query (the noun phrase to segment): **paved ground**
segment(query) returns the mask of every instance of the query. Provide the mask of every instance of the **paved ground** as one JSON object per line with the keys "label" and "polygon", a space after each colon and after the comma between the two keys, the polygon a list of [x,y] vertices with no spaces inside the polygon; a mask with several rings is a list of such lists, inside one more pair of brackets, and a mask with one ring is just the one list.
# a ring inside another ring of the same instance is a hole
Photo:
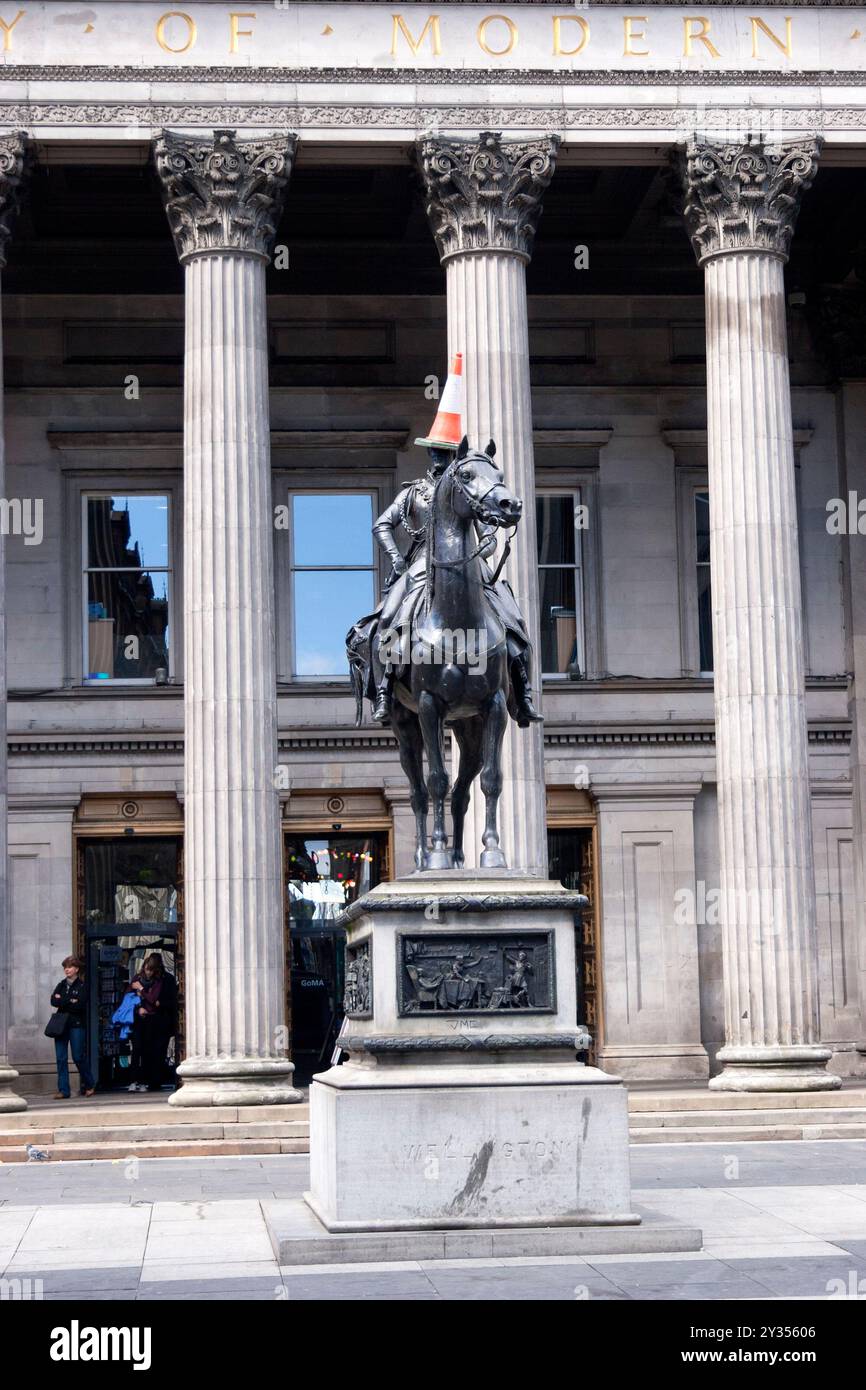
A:
{"label": "paved ground", "polygon": [[297,1196],[307,1183],[306,1156],[133,1160],[93,1163],[0,1165],[0,1275],[6,1280],[41,1279],[44,1299],[471,1300],[705,1300],[866,1297],[866,1143],[824,1141],[733,1145],[659,1145],[631,1148],[635,1207],[646,1213],[702,1227],[706,1241],[703,1252],[663,1256],[480,1260],[347,1266],[279,1267],[275,1262],[259,1204],[264,1198]]}

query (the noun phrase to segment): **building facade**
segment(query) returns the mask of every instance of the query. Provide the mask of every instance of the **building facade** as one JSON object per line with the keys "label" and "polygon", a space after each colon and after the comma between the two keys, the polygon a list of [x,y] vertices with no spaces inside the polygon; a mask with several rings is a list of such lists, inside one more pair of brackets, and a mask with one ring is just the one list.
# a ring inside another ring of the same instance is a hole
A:
{"label": "building facade", "polygon": [[579,996],[599,1064],[630,1079],[705,1080],[743,1089],[821,1087],[864,1071],[866,577],[859,501],[866,496],[865,12],[851,5],[711,6],[698,15],[674,6],[443,5],[194,3],[172,12],[155,3],[27,4],[1,11],[0,194],[2,198],[9,876],[3,1029],[18,1092],[53,1087],[47,998],[69,951],[84,954],[91,983],[90,1045],[103,1085],[123,1085],[127,1060],[109,1024],[119,988],[147,949],[161,950],[181,982],[182,1103],[294,1099],[290,1052],[302,1081],[328,1061],[340,1021],[342,967],[336,909],[379,877],[413,871],[414,820],[391,732],[355,716],[342,643],[348,625],[374,605],[389,572],[369,533],[374,518],[427,463],[413,441],[428,429],[452,352],[466,357],[466,427],[474,445],[493,437],[507,481],[528,503],[506,571],[533,629],[544,730],[508,733],[502,825],[508,863],[580,885],[592,901],[579,933]]}

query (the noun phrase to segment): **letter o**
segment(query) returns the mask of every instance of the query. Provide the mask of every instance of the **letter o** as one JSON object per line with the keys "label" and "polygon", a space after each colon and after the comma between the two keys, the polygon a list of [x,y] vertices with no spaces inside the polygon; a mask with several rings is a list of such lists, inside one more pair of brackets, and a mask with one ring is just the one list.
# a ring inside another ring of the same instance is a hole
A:
{"label": "letter o", "polygon": [[[490,56],[506,56],[514,50],[518,41],[518,31],[516,26],[510,18],[501,14],[495,14],[487,17],[478,24],[477,35],[478,43],[484,52]],[[494,50],[487,44],[486,37],[487,26],[492,22],[502,21],[507,26],[509,38],[507,46],[500,50]]]}
{"label": "letter o", "polygon": [[[161,48],[168,53],[179,54],[187,52],[196,43],[197,29],[195,21],[190,15],[179,11],[169,11],[162,15],[156,24],[156,38]],[[183,46],[178,48],[170,47],[165,38],[165,30],[166,22],[175,17],[181,19],[186,23],[188,31],[187,40]]]}

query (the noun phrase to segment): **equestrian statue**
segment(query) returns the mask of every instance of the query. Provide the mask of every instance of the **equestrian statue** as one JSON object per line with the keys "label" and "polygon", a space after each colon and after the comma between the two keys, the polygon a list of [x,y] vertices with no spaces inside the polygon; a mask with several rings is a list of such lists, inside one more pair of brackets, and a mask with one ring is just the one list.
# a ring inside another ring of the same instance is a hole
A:
{"label": "equestrian statue", "polygon": [[[486,805],[481,868],[507,868],[497,831],[497,808],[502,786],[501,749],[509,715],[523,728],[542,719],[533,704],[531,677],[532,650],[527,628],[509,584],[500,577],[524,504],[506,488],[492,439],[484,452],[471,449],[465,436],[460,439],[462,358],[456,355],[430,436],[415,441],[429,451],[427,476],[409,483],[375,523],[374,533],[393,564],[385,595],[375,612],[360,619],[347,634],[347,651],[356,704],[356,725],[361,723],[364,696],[371,701],[374,720],[391,726],[397,739],[401,764],[408,778],[416,827],[415,863],[419,870],[458,868],[464,865],[463,833],[471,786],[479,772]],[[451,794],[452,844],[449,850],[445,826],[445,803],[449,782],[444,756],[444,727],[452,729],[459,751],[459,769]],[[493,572],[487,562],[494,554],[499,529],[511,531],[501,558]],[[427,815],[433,801],[433,836],[427,845]]]}

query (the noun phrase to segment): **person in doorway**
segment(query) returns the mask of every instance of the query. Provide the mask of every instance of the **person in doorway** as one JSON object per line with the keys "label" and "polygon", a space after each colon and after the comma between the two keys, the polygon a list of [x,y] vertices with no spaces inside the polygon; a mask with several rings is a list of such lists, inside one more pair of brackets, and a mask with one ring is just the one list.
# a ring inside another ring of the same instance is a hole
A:
{"label": "person in doorway", "polygon": [[58,1087],[54,1099],[68,1099],[70,1095],[70,1082],[68,1060],[68,1052],[71,1047],[73,1060],[79,1073],[81,1095],[88,1098],[94,1096],[95,1084],[87,1063],[86,1050],[86,1016],[87,992],[85,983],[81,977],[81,962],[77,956],[67,956],[62,963],[64,978],[56,987],[51,996],[52,1006],[67,1017],[67,1026],[64,1036],[54,1038]]}
{"label": "person in doorway", "polygon": [[141,972],[133,978],[130,988],[138,994],[139,1002],[133,1027],[133,1054],[140,1056],[143,1078],[148,1091],[160,1091],[164,1077],[168,1045],[176,1030],[177,986],[174,976],[166,972],[160,953],[152,953],[144,961]]}

